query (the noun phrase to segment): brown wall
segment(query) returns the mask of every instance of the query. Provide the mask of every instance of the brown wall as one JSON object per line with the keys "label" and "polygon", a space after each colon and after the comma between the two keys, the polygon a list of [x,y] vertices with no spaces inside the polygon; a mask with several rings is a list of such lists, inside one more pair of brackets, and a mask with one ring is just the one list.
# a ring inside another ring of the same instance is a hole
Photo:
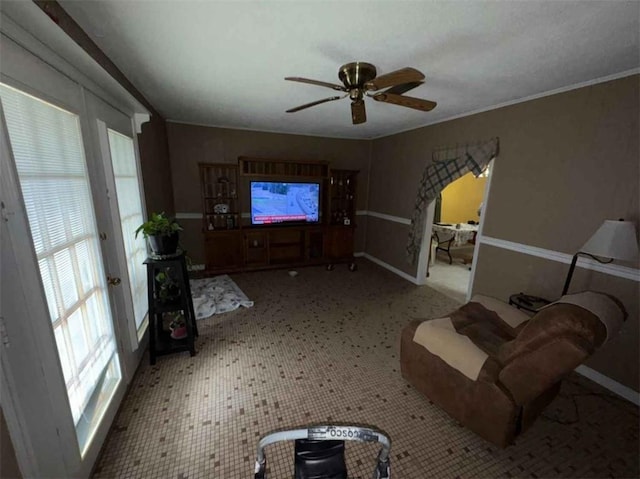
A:
{"label": "brown wall", "polygon": [[2,409],[0,407],[0,479],[18,479],[23,477],[19,469],[15,453],[4,416]]}
{"label": "brown wall", "polygon": [[142,133],[138,135],[138,141],[147,213],[163,211],[170,215],[175,214],[172,179],[167,137],[166,121],[157,115],[152,115],[150,121],[142,125]]}
{"label": "brown wall", "polygon": [[[639,224],[639,132],[640,76],[628,77],[526,102],[375,140],[372,149],[369,210],[406,218],[410,218],[420,173],[430,161],[432,149],[439,146],[500,137],[500,155],[494,164],[491,192],[484,216],[484,235],[491,237],[569,254],[575,253],[605,219],[625,218]],[[559,297],[568,265],[486,246],[481,248],[473,291],[486,292],[504,300],[513,292],[525,291],[551,298]],[[620,338],[606,346],[589,361],[590,366],[638,391],[638,282],[586,271],[578,267],[573,289],[600,289],[620,297],[631,314]],[[407,240],[407,227],[393,222],[377,227],[370,218],[366,241],[367,252],[414,276],[416,268],[405,263],[402,250]],[[392,251],[384,251],[384,244],[391,245]],[[638,263],[625,266],[638,268]]]}
{"label": "brown wall", "polygon": [[[202,208],[200,192],[198,163],[231,163],[236,164],[240,156],[281,159],[302,160],[328,160],[332,168],[360,170],[358,181],[357,210],[365,210],[366,206],[369,160],[369,142],[362,140],[348,140],[296,135],[269,133],[192,125],[168,122],[167,127],[169,150],[173,182],[175,213],[202,213]],[[204,263],[204,258],[201,220],[179,219],[184,228],[181,241],[195,264]],[[357,217],[356,251],[363,251],[366,222],[363,216]],[[243,211],[249,211],[247,198],[241,198]]]}

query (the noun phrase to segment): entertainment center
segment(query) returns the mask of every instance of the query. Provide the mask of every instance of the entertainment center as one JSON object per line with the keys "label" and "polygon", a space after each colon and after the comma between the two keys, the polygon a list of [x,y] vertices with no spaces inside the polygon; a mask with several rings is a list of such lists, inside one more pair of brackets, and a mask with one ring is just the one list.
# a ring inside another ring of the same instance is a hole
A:
{"label": "entertainment center", "polygon": [[[203,228],[205,259],[205,274],[324,264],[331,270],[336,263],[348,263],[351,270],[356,270],[353,258],[357,178],[358,170],[331,169],[327,161],[301,161],[240,157],[238,163],[199,163],[203,211]],[[243,207],[248,207],[249,213],[243,212]]]}

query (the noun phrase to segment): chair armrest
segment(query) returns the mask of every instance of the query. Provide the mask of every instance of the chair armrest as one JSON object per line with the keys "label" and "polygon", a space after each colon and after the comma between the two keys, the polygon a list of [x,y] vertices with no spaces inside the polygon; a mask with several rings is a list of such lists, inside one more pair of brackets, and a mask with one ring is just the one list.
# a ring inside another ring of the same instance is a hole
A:
{"label": "chair armrest", "polygon": [[483,295],[477,294],[472,297],[470,301],[479,303],[487,309],[496,313],[502,321],[511,328],[515,329],[531,319],[531,317],[517,308],[495,298]]}
{"label": "chair armrest", "polygon": [[488,357],[487,353],[474,344],[467,336],[456,331],[449,316],[422,322],[415,330],[412,340],[417,346],[422,347],[448,364],[451,368],[455,369],[472,380],[477,380]]}
{"label": "chair armrest", "polygon": [[514,359],[502,368],[498,376],[499,383],[509,391],[518,405],[525,405],[546,391],[581,364],[589,355],[589,345],[576,338],[559,337],[537,349],[528,351]]}

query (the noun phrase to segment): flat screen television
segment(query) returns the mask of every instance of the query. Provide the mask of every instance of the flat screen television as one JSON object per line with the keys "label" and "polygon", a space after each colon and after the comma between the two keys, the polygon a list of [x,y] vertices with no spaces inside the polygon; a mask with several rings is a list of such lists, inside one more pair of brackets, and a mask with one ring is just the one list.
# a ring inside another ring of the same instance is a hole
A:
{"label": "flat screen television", "polygon": [[290,223],[320,223],[320,183],[314,183],[265,181],[251,181],[250,187],[251,215],[252,225],[260,225]]}

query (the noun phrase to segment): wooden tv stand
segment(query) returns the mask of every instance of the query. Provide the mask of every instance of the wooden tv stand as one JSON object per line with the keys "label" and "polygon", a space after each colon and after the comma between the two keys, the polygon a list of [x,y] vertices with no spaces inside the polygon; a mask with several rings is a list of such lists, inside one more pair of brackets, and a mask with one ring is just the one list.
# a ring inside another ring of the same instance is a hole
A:
{"label": "wooden tv stand", "polygon": [[244,269],[256,269],[268,267],[288,267],[324,263],[323,249],[324,233],[322,226],[306,226],[299,226],[251,227],[243,229],[244,237]]}
{"label": "wooden tv stand", "polygon": [[[238,164],[200,164],[203,205],[203,234],[205,246],[205,274],[276,268],[287,268],[321,264],[325,264],[330,268],[336,263],[347,262],[355,270],[353,262],[357,171],[349,170],[331,170],[327,162],[273,160],[241,157]],[[251,226],[241,213],[241,200],[247,201],[250,180],[267,181],[311,181],[320,182],[323,217],[320,224],[270,225]]]}

